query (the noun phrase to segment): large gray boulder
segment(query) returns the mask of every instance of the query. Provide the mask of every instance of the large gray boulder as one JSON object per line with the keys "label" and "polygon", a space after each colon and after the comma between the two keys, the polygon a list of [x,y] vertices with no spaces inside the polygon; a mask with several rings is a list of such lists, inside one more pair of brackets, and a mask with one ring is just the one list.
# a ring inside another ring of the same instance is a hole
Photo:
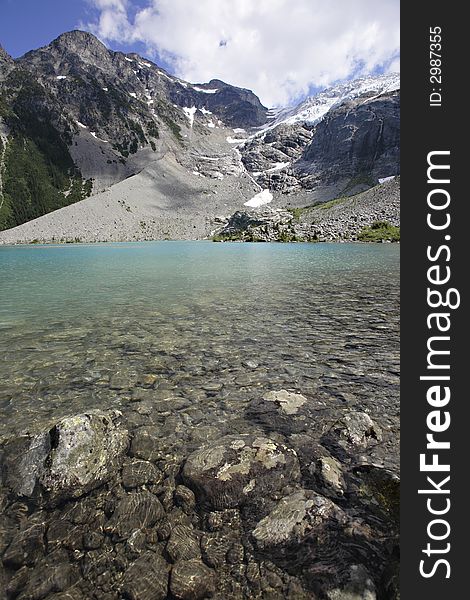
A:
{"label": "large gray boulder", "polygon": [[53,427],[34,436],[26,435],[7,441],[2,450],[2,475],[4,485],[20,496],[33,497],[41,503],[53,505],[61,501],[81,496],[105,483],[115,476],[121,467],[128,445],[128,432],[116,424],[117,413],[90,412],[61,419]]}

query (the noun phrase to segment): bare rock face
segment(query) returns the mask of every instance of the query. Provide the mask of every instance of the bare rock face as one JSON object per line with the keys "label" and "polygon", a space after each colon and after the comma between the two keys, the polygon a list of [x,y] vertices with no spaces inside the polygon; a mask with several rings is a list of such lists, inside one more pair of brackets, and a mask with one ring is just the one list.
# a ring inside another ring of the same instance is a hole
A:
{"label": "bare rock face", "polygon": [[193,488],[200,500],[217,510],[236,507],[248,503],[261,497],[276,494],[287,485],[300,480],[300,470],[297,456],[293,450],[266,437],[245,434],[227,436],[191,454],[186,461],[183,470],[183,477],[189,487]]}
{"label": "bare rock face", "polygon": [[261,186],[284,192],[290,192],[300,188],[300,184],[292,167],[295,162],[301,158],[303,152],[312,140],[313,132],[313,127],[304,123],[295,124],[281,124],[262,135],[253,137],[246,142],[242,149],[243,164],[253,175]]}
{"label": "bare rock face", "polygon": [[12,58],[4,49],[0,44],[0,80],[6,77],[9,71],[11,71],[14,67],[14,62]]}
{"label": "bare rock face", "polygon": [[3,449],[2,467],[4,483],[19,496],[35,497],[42,503],[55,504],[66,499],[77,498],[98,487],[115,476],[121,466],[128,444],[128,436],[127,431],[117,426],[113,420],[115,416],[111,413],[92,412],[62,419],[52,429],[34,436],[23,436],[7,442]]}
{"label": "bare rock face", "polygon": [[400,118],[400,92],[393,92],[365,102],[363,98],[345,102],[328,114],[325,119],[318,124],[311,143],[304,152],[304,160],[312,165],[313,170],[322,172],[322,177],[333,181],[345,176],[354,177],[366,174],[376,177],[383,177],[399,174]]}
{"label": "bare rock face", "polygon": [[210,596],[215,592],[216,581],[215,572],[198,559],[193,559],[179,561],[172,569],[170,584],[170,590],[174,597],[179,600],[201,600]]}

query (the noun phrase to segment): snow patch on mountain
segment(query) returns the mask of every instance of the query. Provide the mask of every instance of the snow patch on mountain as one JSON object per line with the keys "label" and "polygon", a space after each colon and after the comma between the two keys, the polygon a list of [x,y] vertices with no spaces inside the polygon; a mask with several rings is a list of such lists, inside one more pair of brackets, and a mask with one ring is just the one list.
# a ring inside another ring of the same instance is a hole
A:
{"label": "snow patch on mountain", "polygon": [[308,98],[294,107],[286,108],[268,113],[268,118],[272,117],[268,124],[261,127],[258,133],[263,133],[281,124],[307,123],[313,125],[321,121],[330,110],[347,100],[358,98],[364,96],[366,102],[388,92],[400,90],[400,74],[393,74],[363,78],[347,82],[327,89],[314,96]]}
{"label": "snow patch on mountain", "polygon": [[395,176],[387,176],[389,177],[379,178],[378,180],[379,184],[383,184],[387,182],[391,181],[395,179]]}
{"label": "snow patch on mountain", "polygon": [[229,135],[226,139],[227,142],[231,144],[241,144],[247,141],[247,139],[245,138],[234,138],[230,136]]}
{"label": "snow patch on mountain", "polygon": [[184,113],[187,117],[189,121],[191,129],[193,126],[194,120],[194,116],[197,110],[198,109],[194,106],[192,107],[183,107],[183,111]]}
{"label": "snow patch on mountain", "polygon": [[205,93],[210,94],[214,94],[218,92],[220,90],[216,89],[204,89],[196,86],[192,86],[194,90]]}
{"label": "snow patch on mountain", "polygon": [[273,195],[268,189],[264,189],[249,200],[243,204],[246,206],[256,208],[269,203],[273,200]]}

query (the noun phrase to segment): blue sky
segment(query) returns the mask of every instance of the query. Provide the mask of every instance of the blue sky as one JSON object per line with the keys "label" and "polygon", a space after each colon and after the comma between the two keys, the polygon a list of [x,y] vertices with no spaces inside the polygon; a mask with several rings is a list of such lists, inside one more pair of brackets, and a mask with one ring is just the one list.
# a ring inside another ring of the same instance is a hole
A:
{"label": "blue sky", "polygon": [[[9,54],[16,58],[30,50],[38,48],[48,44],[62,33],[75,29],[98,18],[100,12],[88,0],[0,0],[0,43]],[[138,51],[145,52],[145,45],[141,43],[121,44],[115,39],[111,45],[113,49],[127,51]],[[135,11],[148,3],[144,0],[135,0],[132,4]]]}
{"label": "blue sky", "polygon": [[81,0],[0,0],[0,42],[13,57],[47,44],[63,32],[78,28],[91,31],[112,49],[138,53],[151,59],[177,76],[192,82],[203,82],[215,78],[255,91],[266,106],[287,105],[318,89],[354,77],[399,70],[399,0]]}

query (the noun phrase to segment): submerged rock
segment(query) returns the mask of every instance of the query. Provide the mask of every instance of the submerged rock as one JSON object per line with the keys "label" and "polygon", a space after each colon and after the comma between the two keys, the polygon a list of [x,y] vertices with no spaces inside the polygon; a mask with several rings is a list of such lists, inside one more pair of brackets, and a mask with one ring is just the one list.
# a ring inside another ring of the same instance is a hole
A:
{"label": "submerged rock", "polygon": [[382,430],[371,418],[367,413],[356,411],[349,411],[340,418],[335,421],[324,434],[321,439],[321,443],[328,449],[330,453],[342,462],[346,464],[350,463],[354,464],[358,462],[358,452],[365,452],[367,455],[378,443],[382,441]]}
{"label": "submerged rock", "polygon": [[2,558],[3,563],[8,566],[16,569],[24,565],[34,564],[37,558],[43,555],[45,551],[45,545],[44,541],[46,526],[45,528],[44,516],[40,511],[30,517],[12,539]]}
{"label": "submerged rock", "polygon": [[128,494],[120,500],[106,526],[106,531],[110,533],[115,533],[121,538],[128,538],[134,530],[144,529],[152,526],[164,516],[164,510],[158,498],[146,490],[139,492],[133,492]]}
{"label": "submerged rock", "polygon": [[201,553],[200,550],[199,539],[196,532],[193,528],[183,524],[177,524],[172,530],[166,547],[166,551],[174,563],[180,560],[187,560],[195,558],[200,558]]}
{"label": "submerged rock", "polygon": [[264,396],[264,400],[275,403],[284,414],[293,415],[297,413],[300,407],[304,405],[307,401],[306,397],[300,394],[289,392],[285,390],[278,391],[273,391],[269,392]]}
{"label": "submerged rock", "polygon": [[185,486],[181,485],[178,485],[175,490],[174,495],[175,504],[181,507],[184,512],[188,514],[195,508],[196,502],[194,492]]}
{"label": "submerged rock", "polygon": [[331,426],[332,419],[325,410],[324,402],[320,397],[308,398],[301,394],[282,389],[265,393],[261,398],[254,399],[247,408],[246,414],[249,419],[263,426],[265,430],[285,435],[298,434],[310,434],[313,422],[317,430],[322,430],[325,426],[325,420]]}
{"label": "submerged rock", "polygon": [[204,561],[211,567],[218,568],[226,562],[228,552],[231,550],[234,540],[233,536],[228,535],[226,531],[220,532],[205,533],[201,540],[201,548]]}
{"label": "submerged rock", "polygon": [[62,419],[51,429],[32,437],[26,436],[7,442],[4,447],[2,464],[5,484],[18,495],[32,497],[36,492],[40,500],[53,505],[67,499],[79,497],[113,478],[121,466],[128,444],[128,433],[114,423],[115,413],[91,412]]}
{"label": "submerged rock", "polygon": [[125,598],[132,600],[164,600],[167,596],[169,573],[167,564],[163,557],[157,554],[150,552],[146,552],[133,563],[126,571],[123,578],[122,589]]}
{"label": "submerged rock", "polygon": [[[61,597],[74,600],[77,596],[68,594],[67,590],[79,579],[79,574],[76,567],[70,564],[65,563],[59,564],[46,564],[40,569],[34,571],[30,570],[22,570],[18,571],[17,576],[12,579],[6,590],[7,594],[7,598],[17,598],[17,600],[41,600],[46,597],[51,598]],[[58,593],[64,592],[63,596]]]}
{"label": "submerged rock", "polygon": [[334,588],[326,592],[326,598],[329,600],[377,600],[376,591],[374,583],[366,568],[362,565],[351,565],[348,576],[348,580],[339,588]]}
{"label": "submerged rock", "polygon": [[310,490],[301,490],[281,499],[273,511],[260,521],[252,533],[253,538],[258,548],[265,549],[280,546],[286,546],[303,543],[308,537],[309,544],[320,542],[326,528],[331,522],[338,523],[346,523],[346,517],[342,509],[330,500]]}
{"label": "submerged rock", "polygon": [[400,479],[398,475],[388,470],[378,466],[372,465],[362,465],[354,469],[350,477],[351,487],[359,501],[365,506],[368,511],[379,512],[381,516],[394,525],[398,525],[400,514]]}
{"label": "submerged rock", "polygon": [[369,415],[363,412],[354,411],[350,411],[333,425],[329,434],[337,437],[340,443],[346,443],[361,447],[365,447],[371,441],[381,441],[382,437],[382,432],[380,427],[371,419]]}
{"label": "submerged rock", "polygon": [[24,496],[31,497],[35,490],[38,478],[43,471],[45,462],[51,450],[51,441],[48,433],[44,432],[34,436],[25,435],[17,437],[7,441],[3,446],[2,459],[2,474],[3,484],[19,496]]}
{"label": "submerged rock", "polygon": [[160,453],[159,437],[161,433],[159,429],[153,426],[144,426],[135,431],[131,444],[131,455],[138,458],[148,461],[152,461],[159,457]]}
{"label": "submerged rock", "polygon": [[190,455],[186,461],[183,470],[183,477],[188,486],[193,488],[201,501],[206,502],[215,509],[233,508],[239,505],[277,493],[287,485],[297,481],[300,477],[299,463],[295,451],[266,437],[247,434],[224,437]]}
{"label": "submerged rock", "polygon": [[334,457],[324,456],[318,460],[318,474],[321,481],[327,490],[330,489],[340,495],[344,493],[346,485],[344,480],[342,466]]}
{"label": "submerged rock", "polygon": [[170,583],[170,590],[174,597],[179,600],[201,600],[212,595],[215,591],[216,587],[216,577],[215,572],[198,559],[193,559],[189,560],[181,560],[172,568]]}
{"label": "submerged rock", "polygon": [[135,460],[135,461],[125,464],[122,470],[122,481],[123,485],[126,489],[130,489],[140,487],[146,484],[160,484],[163,478],[163,474],[159,471],[155,465],[147,461],[141,460]]}

